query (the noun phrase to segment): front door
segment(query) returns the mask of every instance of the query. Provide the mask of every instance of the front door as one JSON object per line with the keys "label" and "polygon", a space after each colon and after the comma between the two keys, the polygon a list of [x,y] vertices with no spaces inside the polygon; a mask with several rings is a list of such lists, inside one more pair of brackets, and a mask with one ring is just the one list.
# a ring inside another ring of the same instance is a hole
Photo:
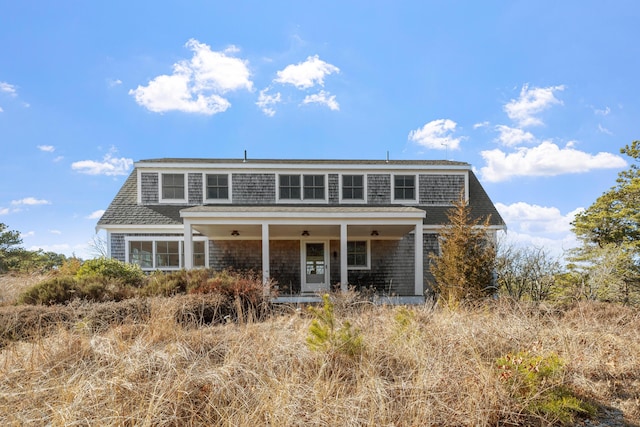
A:
{"label": "front door", "polygon": [[303,254],[304,266],[302,274],[302,293],[313,293],[329,291],[329,280],[327,244],[323,242],[303,242]]}

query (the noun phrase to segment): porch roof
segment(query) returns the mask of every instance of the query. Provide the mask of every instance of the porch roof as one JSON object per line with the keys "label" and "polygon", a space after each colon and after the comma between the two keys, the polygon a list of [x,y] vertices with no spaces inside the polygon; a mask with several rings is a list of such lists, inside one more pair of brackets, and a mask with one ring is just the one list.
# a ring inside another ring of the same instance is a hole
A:
{"label": "porch roof", "polygon": [[349,237],[368,238],[373,236],[377,239],[397,239],[413,230],[417,222],[421,222],[427,214],[424,210],[407,206],[381,207],[360,206],[354,207],[319,206],[315,207],[305,206],[197,206],[180,210],[181,217],[192,225],[194,229],[210,238],[219,239],[260,239],[262,235],[262,225],[268,223],[270,238],[297,239],[305,237],[314,238],[340,238],[340,224],[346,224]]}

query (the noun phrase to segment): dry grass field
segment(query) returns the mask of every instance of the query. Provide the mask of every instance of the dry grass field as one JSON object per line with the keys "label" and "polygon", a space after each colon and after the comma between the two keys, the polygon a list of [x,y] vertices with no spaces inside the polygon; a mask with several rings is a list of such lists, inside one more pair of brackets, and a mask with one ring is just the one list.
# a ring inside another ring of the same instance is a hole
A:
{"label": "dry grass field", "polygon": [[576,396],[600,408],[598,414],[565,422],[576,425],[635,425],[640,418],[640,316],[635,309],[605,304],[582,303],[561,309],[496,301],[477,307],[448,311],[421,306],[407,307],[376,306],[362,301],[352,294],[334,297],[336,323],[349,322],[362,339],[361,351],[351,355],[335,347],[320,351],[311,349],[307,344],[312,317],[304,307],[282,307],[265,321],[253,321],[250,313],[242,313],[237,323],[228,316],[211,317],[223,321],[199,326],[185,316],[213,303],[202,295],[96,304],[76,303],[66,306],[38,307],[16,307],[9,305],[16,292],[6,287],[0,312],[0,330],[6,338],[0,342],[0,425],[105,426],[139,425],[158,426],[416,426],[552,425],[562,420],[530,411],[531,403],[554,384],[542,381],[533,394],[522,392],[522,384],[507,381],[497,359],[509,354],[556,355],[563,361],[560,378],[554,380]]}

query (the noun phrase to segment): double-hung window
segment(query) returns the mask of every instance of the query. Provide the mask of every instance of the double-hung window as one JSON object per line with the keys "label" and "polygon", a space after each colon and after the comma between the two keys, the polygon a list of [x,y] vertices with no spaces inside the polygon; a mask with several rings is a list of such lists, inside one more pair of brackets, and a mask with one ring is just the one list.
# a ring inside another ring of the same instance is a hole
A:
{"label": "double-hung window", "polygon": [[229,200],[229,176],[226,174],[206,174],[206,199],[213,200]]}
{"label": "double-hung window", "polygon": [[352,201],[364,201],[364,175],[342,175],[342,199]]}
{"label": "double-hung window", "polygon": [[394,200],[399,201],[416,201],[416,179],[415,175],[394,175],[394,189],[393,187],[394,195]]}
{"label": "double-hung window", "polygon": [[285,201],[312,201],[325,200],[326,196],[325,175],[295,175],[281,174],[279,177],[279,199]]}
{"label": "double-hung window", "polygon": [[185,174],[181,173],[161,173],[161,195],[163,200],[185,200]]}
{"label": "double-hung window", "polygon": [[347,241],[347,265],[349,269],[366,269],[370,268],[369,245],[369,241]]}
{"label": "double-hung window", "polygon": [[279,175],[280,182],[279,183],[280,199],[286,199],[299,200],[301,195],[300,186],[300,175]]}
{"label": "double-hung window", "polygon": [[304,185],[304,200],[321,200],[325,199],[325,194],[324,175],[303,175]]}

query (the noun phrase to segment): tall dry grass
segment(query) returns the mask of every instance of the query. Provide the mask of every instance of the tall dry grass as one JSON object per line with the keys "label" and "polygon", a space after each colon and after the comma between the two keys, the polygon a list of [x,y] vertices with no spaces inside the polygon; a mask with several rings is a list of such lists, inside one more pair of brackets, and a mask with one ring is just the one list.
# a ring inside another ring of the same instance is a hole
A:
{"label": "tall dry grass", "polygon": [[[117,322],[111,327],[96,328],[72,315],[73,325],[61,321],[56,330],[40,337],[10,342],[0,352],[0,425],[119,425],[180,426],[189,425],[234,426],[306,426],[525,425],[553,423],[527,415],[500,378],[495,359],[508,353],[527,350],[541,354],[553,351],[566,361],[564,382],[581,397],[623,411],[629,424],[640,418],[640,317],[633,309],[603,304],[581,304],[561,311],[545,307],[500,302],[454,312],[420,307],[399,308],[337,301],[336,318],[347,319],[363,334],[365,350],[355,358],[338,352],[313,352],[305,345],[311,319],[304,309],[285,309],[264,322],[249,321],[203,326],[181,321],[177,315],[190,301],[181,298],[149,299],[149,315]],[[66,310],[88,309],[77,306]]]}

